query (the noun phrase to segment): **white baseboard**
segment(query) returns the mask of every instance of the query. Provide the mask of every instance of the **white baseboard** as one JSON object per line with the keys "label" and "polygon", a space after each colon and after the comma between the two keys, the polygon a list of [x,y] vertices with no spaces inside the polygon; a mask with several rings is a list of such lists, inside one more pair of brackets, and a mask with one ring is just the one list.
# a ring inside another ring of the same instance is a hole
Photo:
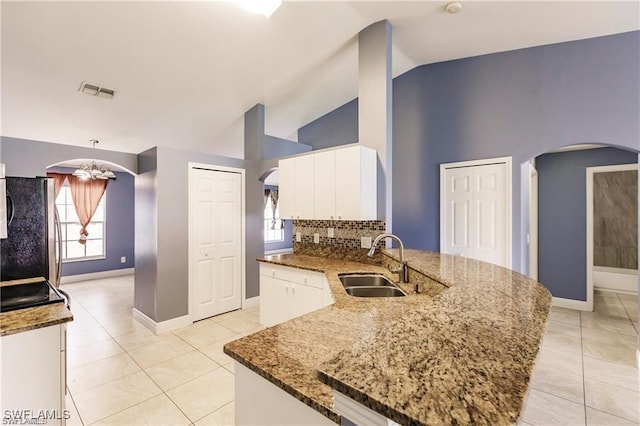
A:
{"label": "white baseboard", "polygon": [[556,297],[552,297],[552,306],[570,309],[590,312],[594,310],[592,305],[591,307],[587,301],[581,301]]}
{"label": "white baseboard", "polygon": [[103,271],[91,273],[74,275],[64,276],[61,277],[61,284],[66,284],[70,283],[90,280],[113,277],[128,275],[134,274],[136,268],[122,268],[124,269],[119,269]]}
{"label": "white baseboard", "polygon": [[600,290],[621,292],[629,294],[637,294],[638,290],[638,271],[614,268],[594,267],[593,270],[593,278],[594,288]]}
{"label": "white baseboard", "polygon": [[247,299],[244,299],[242,303],[242,309],[250,308],[255,306],[259,306],[259,301],[260,297],[258,296],[250,298]]}
{"label": "white baseboard", "polygon": [[174,330],[180,328],[185,327],[192,324],[191,318],[187,315],[160,322],[157,322],[148,317],[147,315],[135,308],[133,310],[133,318],[135,319],[156,335]]}

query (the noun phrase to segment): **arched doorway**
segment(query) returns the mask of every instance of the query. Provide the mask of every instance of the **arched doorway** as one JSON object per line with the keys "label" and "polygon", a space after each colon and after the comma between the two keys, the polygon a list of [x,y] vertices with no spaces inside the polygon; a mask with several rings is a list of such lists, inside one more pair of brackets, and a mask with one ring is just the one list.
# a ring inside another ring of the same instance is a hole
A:
{"label": "arched doorway", "polygon": [[[113,276],[133,274],[135,250],[134,244],[135,228],[134,214],[135,208],[134,180],[135,173],[123,166],[109,161],[89,158],[76,158],[47,165],[46,172],[58,175],[61,185],[56,191],[56,211],[59,221],[56,249],[57,258],[61,260],[59,271],[62,284],[66,283]],[[111,179],[97,179],[106,182],[106,188],[86,229],[88,233],[83,243],[79,243],[82,226],[72,198],[68,175],[72,175],[77,170],[92,167],[96,170],[110,171]]]}

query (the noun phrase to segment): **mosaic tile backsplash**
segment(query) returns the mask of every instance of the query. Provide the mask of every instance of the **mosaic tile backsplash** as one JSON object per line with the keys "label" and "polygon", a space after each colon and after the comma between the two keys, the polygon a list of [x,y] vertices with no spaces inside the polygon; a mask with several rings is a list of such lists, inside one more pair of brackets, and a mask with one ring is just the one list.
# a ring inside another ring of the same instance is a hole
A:
{"label": "mosaic tile backsplash", "polygon": [[[380,234],[385,232],[385,221],[341,221],[319,220],[293,220],[293,238],[295,243],[296,232],[301,234],[301,243],[306,244],[314,244],[313,238],[314,234],[318,233],[320,238],[319,245],[326,246],[331,246],[343,248],[353,248],[357,249],[361,248],[361,236],[374,238]],[[328,228],[334,228],[334,237],[329,239],[328,232]]]}
{"label": "mosaic tile backsplash", "polygon": [[[351,258],[366,258],[367,249],[361,249],[361,237],[368,237],[372,239],[385,232],[386,225],[384,221],[341,221],[319,220],[293,220],[293,244],[294,252],[301,254],[314,254],[328,257]],[[334,238],[328,237],[328,228],[334,228]],[[301,233],[301,242],[295,242],[296,233]],[[319,234],[319,243],[314,243],[314,237],[315,233]]]}

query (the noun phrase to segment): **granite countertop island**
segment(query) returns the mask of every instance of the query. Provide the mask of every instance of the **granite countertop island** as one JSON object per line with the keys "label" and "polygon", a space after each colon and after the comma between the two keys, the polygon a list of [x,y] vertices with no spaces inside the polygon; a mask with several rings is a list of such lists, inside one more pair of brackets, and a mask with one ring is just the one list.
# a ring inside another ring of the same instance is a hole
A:
{"label": "granite countertop island", "polygon": [[[261,261],[326,273],[335,304],[227,344],[223,350],[237,361],[335,422],[340,424],[340,417],[333,409],[332,388],[392,420],[402,424],[511,424],[516,422],[523,404],[551,302],[550,292],[539,283],[511,270],[467,258],[417,250],[405,250],[405,258],[410,268],[410,284],[399,284],[409,296],[394,298],[358,298],[347,295],[337,274],[353,272],[376,272],[398,281],[385,267],[351,261],[296,254],[265,257]],[[384,250],[383,262],[393,264],[398,258],[397,250]],[[420,283],[421,294],[410,293],[415,282]]]}

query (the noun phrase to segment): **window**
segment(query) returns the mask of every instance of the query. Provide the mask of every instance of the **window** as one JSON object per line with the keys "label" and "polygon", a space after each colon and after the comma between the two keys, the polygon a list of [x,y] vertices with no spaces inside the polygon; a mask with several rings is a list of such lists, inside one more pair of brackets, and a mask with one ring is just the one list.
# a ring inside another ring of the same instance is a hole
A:
{"label": "window", "polygon": [[98,207],[90,223],[87,227],[88,236],[85,245],[79,243],[81,225],[73,203],[70,187],[65,183],[56,199],[56,205],[61,223],[62,239],[62,258],[65,262],[105,258],[105,242],[104,238],[105,222],[105,213],[106,193],[102,198]]}
{"label": "window", "polygon": [[265,242],[279,242],[284,240],[284,226],[283,221],[279,217],[279,202],[276,206],[275,215],[272,206],[272,199],[269,193],[264,211],[264,231],[265,233],[264,238]]}

